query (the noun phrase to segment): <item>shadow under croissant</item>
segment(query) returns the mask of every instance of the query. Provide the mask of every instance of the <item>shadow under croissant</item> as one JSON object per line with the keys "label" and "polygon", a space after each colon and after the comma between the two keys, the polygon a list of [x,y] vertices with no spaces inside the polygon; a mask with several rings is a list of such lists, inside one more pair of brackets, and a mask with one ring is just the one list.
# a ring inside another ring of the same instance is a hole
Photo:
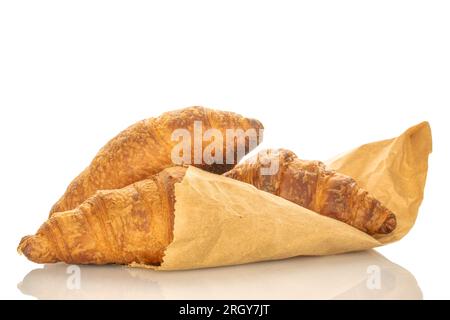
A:
{"label": "shadow under croissant", "polygon": [[113,265],[101,266],[73,266],[79,271],[79,286],[75,288],[69,284],[73,274],[68,265],[60,263],[33,270],[17,286],[22,293],[41,299],[422,299],[422,293],[413,275],[403,268],[393,263],[374,250],[369,250],[339,255],[318,257],[298,257],[277,261],[269,261],[235,266],[183,271],[157,271],[142,269],[136,269]]}

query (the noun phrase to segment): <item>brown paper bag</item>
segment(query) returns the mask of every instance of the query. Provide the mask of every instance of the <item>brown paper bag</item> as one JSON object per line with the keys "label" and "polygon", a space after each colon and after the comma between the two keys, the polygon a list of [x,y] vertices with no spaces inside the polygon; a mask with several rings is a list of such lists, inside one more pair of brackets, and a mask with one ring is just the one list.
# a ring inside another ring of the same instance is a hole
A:
{"label": "brown paper bag", "polygon": [[342,222],[318,214],[279,197],[256,189],[252,185],[209,173],[193,167],[189,168],[182,182],[175,186],[176,203],[175,208],[174,239],[166,250],[163,264],[156,269],[165,270],[200,268],[248,263],[258,261],[279,259],[302,255],[325,255],[369,249],[400,239],[410,230],[415,221],[419,206],[422,200],[427,171],[428,156],[431,151],[431,131],[428,123],[424,122],[409,129],[398,138],[367,144],[336,158],[327,164],[332,168],[350,176],[396,213],[398,225],[394,233],[374,238]]}

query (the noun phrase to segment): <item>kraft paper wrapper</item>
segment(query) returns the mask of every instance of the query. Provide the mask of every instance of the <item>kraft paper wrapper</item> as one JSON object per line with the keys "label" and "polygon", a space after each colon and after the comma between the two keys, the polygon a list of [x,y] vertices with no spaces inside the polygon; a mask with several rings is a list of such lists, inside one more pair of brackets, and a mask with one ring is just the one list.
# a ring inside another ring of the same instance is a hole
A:
{"label": "kraft paper wrapper", "polygon": [[337,171],[352,177],[357,181],[359,185],[371,193],[396,215],[397,221],[397,228],[390,234],[376,237],[381,243],[385,244],[399,240],[408,233],[414,224],[417,217],[419,207],[423,199],[424,190],[428,168],[428,156],[432,151],[432,137],[429,122],[423,122],[410,128],[397,138],[367,144],[355,149],[332,160],[328,161],[327,165]]}
{"label": "kraft paper wrapper", "polygon": [[428,123],[424,122],[409,129],[397,138],[366,144],[328,162],[330,167],[353,178],[396,214],[398,225],[392,234],[375,238],[347,224],[321,215],[274,195],[258,190],[251,185],[190,167],[181,183],[175,186],[176,201],[175,206],[174,239],[166,250],[163,264],[155,269],[164,270],[188,269],[240,264],[266,260],[272,260],[304,255],[327,255],[368,249],[401,239],[410,229],[415,221],[422,198],[427,172],[428,155],[431,151],[431,131]]}

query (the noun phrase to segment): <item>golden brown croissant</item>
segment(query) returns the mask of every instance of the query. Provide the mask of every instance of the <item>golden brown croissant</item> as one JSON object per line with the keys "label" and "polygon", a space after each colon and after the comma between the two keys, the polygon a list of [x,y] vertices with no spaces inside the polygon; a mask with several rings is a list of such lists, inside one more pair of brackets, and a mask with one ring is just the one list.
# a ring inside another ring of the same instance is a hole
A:
{"label": "golden brown croissant", "polygon": [[[378,234],[386,234],[392,232],[396,226],[396,216],[378,201],[357,185],[354,179],[326,168],[324,164],[318,161],[307,161],[299,159],[292,151],[281,149],[279,150],[268,150],[261,152],[256,156],[238,165],[224,175],[253,185],[259,189],[272,193],[323,215],[340,220],[361,230],[371,235]],[[261,172],[261,168],[267,168],[271,164],[278,164],[278,169],[271,174],[265,175]]]}
{"label": "golden brown croissant", "polygon": [[178,166],[166,169],[148,179],[140,181],[121,189],[99,191],[76,208],[68,211],[55,213],[43,224],[35,235],[22,238],[18,248],[19,252],[24,254],[29,260],[39,263],[51,263],[60,261],[76,264],[129,264],[133,262],[151,265],[159,265],[162,261],[164,250],[172,240],[174,215],[174,184],[182,180],[186,171],[185,167]]}
{"label": "golden brown croissant", "polygon": [[[191,163],[187,163],[215,173],[222,173],[232,169],[239,160],[239,148],[244,147],[244,152],[248,152],[259,143],[260,131],[263,127],[259,121],[246,118],[234,113],[214,110],[201,107],[192,107],[164,113],[160,117],[143,120],[129,127],[110,141],[100,150],[87,168],[71,182],[65,193],[53,207],[50,213],[73,209],[98,190],[122,188],[134,182],[139,181],[159,172],[163,169],[174,165],[171,155],[174,148],[180,141],[172,141],[174,130],[183,129],[194,137],[194,121],[201,121],[202,130],[217,129],[223,136],[222,140],[217,142],[223,147],[222,163],[207,163],[202,157],[196,163],[194,155],[195,149],[193,142],[190,149]],[[257,136],[256,145],[247,136],[243,139],[234,138],[232,145],[234,149],[227,148],[226,129],[234,130],[239,129],[246,131],[253,128]],[[200,156],[209,143],[204,138],[201,144]],[[233,160],[226,159],[229,151]],[[210,154],[216,153],[215,148]]]}

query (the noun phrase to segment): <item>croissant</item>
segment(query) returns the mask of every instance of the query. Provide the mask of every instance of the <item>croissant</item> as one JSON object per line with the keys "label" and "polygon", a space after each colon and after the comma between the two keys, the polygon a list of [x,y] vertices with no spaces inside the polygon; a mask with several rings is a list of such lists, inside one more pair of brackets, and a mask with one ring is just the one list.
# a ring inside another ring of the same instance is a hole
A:
{"label": "croissant", "polygon": [[186,171],[186,167],[176,166],[164,170],[148,179],[137,182],[121,189],[99,191],[76,208],[68,211],[55,213],[40,227],[36,234],[22,238],[17,251],[24,254],[29,260],[39,263],[52,263],[61,261],[73,264],[128,264],[135,263],[151,265],[159,265],[162,261],[164,250],[172,240],[174,215],[174,184],[182,180]]}
{"label": "croissant", "polygon": [[[66,211],[76,207],[98,190],[122,188],[134,182],[139,181],[159,172],[165,168],[173,166],[172,153],[175,146],[180,142],[172,140],[175,130],[181,129],[195,137],[194,121],[200,121],[202,130],[215,129],[225,138],[217,141],[222,149],[222,155],[216,154],[217,150],[212,150],[211,154],[220,157],[222,161],[210,163],[201,157],[207,146],[206,142],[201,140],[200,160],[195,163],[195,145],[190,145],[190,158],[192,162],[188,163],[206,170],[220,174],[233,168],[243,155],[257,145],[262,137],[260,131],[264,127],[259,121],[243,117],[235,113],[215,110],[199,107],[191,107],[183,109],[164,113],[160,117],[143,120],[129,127],[106,144],[97,154],[88,167],[71,182],[63,195],[52,208],[50,213]],[[227,129],[236,130],[241,128],[244,132],[253,128],[256,135],[256,144],[247,136],[243,139],[234,138],[231,145],[234,149],[227,148],[229,141],[226,140]],[[238,151],[243,149],[245,153],[240,155]]]}
{"label": "croissant", "polygon": [[[283,149],[262,151],[258,155],[243,162],[230,171],[224,174],[225,176],[251,184],[259,189],[279,196],[304,207],[326,216],[342,221],[371,235],[378,234],[388,234],[396,228],[396,218],[394,214],[366,191],[357,185],[354,179],[326,168],[324,164],[318,161],[307,161],[299,159],[293,152]],[[269,170],[269,165],[275,165],[273,172],[262,173],[261,169]]]}

